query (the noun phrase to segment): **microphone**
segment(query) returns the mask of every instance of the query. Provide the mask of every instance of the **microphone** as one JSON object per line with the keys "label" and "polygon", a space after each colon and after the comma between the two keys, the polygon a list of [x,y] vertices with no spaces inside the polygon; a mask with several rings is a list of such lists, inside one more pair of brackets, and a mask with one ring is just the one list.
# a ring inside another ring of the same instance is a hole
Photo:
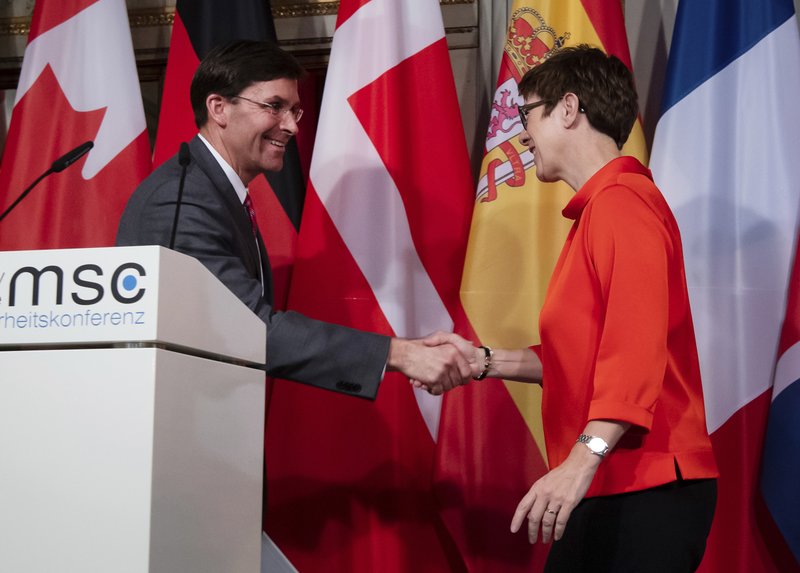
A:
{"label": "microphone", "polygon": [[49,169],[41,175],[28,187],[19,196],[0,216],[0,222],[15,208],[40,181],[52,173],[61,172],[75,162],[93,148],[94,144],[92,141],[87,141],[63,155],[54,161]]}
{"label": "microphone", "polygon": [[179,149],[178,156],[178,162],[182,169],[179,184],[177,199],[169,246],[170,250],[174,250],[174,246],[182,199],[187,168],[190,164],[191,158],[188,144],[186,142],[182,142]]}
{"label": "microphone", "polygon": [[65,154],[61,157],[54,161],[50,168],[50,172],[61,172],[75,162],[95,146],[92,141],[88,141]]}

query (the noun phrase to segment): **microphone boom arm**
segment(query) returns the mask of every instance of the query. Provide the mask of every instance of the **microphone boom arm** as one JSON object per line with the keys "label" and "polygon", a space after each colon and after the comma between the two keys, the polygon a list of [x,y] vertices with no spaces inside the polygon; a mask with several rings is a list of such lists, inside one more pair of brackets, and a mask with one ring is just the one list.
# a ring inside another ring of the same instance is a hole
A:
{"label": "microphone boom arm", "polygon": [[36,179],[31,185],[27,187],[13,203],[0,215],[0,222],[30,193],[30,192],[39,182],[50,174],[62,171],[68,167],[89,151],[94,145],[92,141],[88,141],[71,150],[52,163],[51,167]]}

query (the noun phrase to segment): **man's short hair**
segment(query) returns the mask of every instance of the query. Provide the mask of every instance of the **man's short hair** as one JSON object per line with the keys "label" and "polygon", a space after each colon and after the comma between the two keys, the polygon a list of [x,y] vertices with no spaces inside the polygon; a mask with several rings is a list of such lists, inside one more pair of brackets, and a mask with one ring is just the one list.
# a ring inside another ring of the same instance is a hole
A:
{"label": "man's short hair", "polygon": [[585,44],[562,49],[524,75],[518,86],[520,96],[526,99],[534,95],[548,102],[544,106],[544,116],[549,115],[565,93],[573,93],[577,96],[589,122],[595,129],[612,138],[620,150],[627,139],[638,115],[638,98],[632,74],[625,64],[615,56],[609,56],[599,49]]}
{"label": "man's short hair", "polygon": [[232,98],[254,83],[283,79],[299,80],[304,74],[304,70],[294,57],[269,41],[238,40],[214,48],[202,59],[193,77],[190,90],[190,97],[196,125],[199,128],[206,124],[208,118],[206,99],[211,94],[217,94],[227,98]]}

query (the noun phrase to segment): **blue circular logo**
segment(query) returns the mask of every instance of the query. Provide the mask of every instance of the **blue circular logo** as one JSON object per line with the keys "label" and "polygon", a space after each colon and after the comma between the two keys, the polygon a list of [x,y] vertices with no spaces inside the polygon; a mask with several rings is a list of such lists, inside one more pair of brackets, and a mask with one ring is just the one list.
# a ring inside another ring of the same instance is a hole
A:
{"label": "blue circular logo", "polygon": [[132,275],[127,275],[129,276],[124,277],[122,281],[122,285],[125,290],[130,291],[134,290],[137,286],[137,281],[136,277]]}

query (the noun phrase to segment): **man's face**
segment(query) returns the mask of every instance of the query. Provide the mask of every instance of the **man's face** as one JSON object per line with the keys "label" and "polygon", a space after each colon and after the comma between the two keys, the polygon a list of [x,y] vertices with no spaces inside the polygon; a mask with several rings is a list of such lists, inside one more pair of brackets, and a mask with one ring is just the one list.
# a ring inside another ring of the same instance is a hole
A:
{"label": "man's face", "polygon": [[[278,171],[282,168],[286,144],[299,131],[294,115],[291,111],[285,112],[275,110],[295,110],[299,108],[299,99],[296,80],[283,78],[270,81],[254,83],[243,90],[239,95],[229,99],[226,104],[226,124],[221,133],[221,141],[229,161],[246,185],[256,176],[267,171]],[[273,108],[261,104],[274,104]]]}

